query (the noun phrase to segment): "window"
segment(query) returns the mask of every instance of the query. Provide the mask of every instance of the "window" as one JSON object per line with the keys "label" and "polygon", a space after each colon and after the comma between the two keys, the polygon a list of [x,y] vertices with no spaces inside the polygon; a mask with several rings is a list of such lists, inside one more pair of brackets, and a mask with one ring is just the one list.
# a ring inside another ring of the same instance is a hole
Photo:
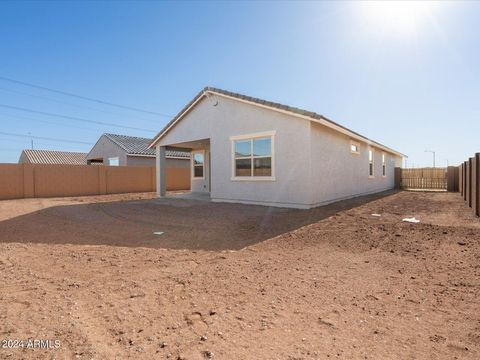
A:
{"label": "window", "polygon": [[369,177],[374,177],[374,155],[373,150],[369,150]]}
{"label": "window", "polygon": [[192,172],[193,178],[204,178],[204,152],[202,151],[192,152],[192,160],[193,168]]}
{"label": "window", "polygon": [[232,180],[274,180],[273,176],[273,137],[274,133],[263,133],[261,134],[233,137],[232,138],[233,165]]}
{"label": "window", "polygon": [[382,155],[382,176],[385,177],[386,177],[386,155],[384,152]]}
{"label": "window", "polygon": [[111,157],[113,158],[108,158],[108,165],[111,166],[119,166],[119,158],[117,157]]}
{"label": "window", "polygon": [[360,154],[360,144],[354,141],[351,141],[350,146],[350,150],[352,154]]}

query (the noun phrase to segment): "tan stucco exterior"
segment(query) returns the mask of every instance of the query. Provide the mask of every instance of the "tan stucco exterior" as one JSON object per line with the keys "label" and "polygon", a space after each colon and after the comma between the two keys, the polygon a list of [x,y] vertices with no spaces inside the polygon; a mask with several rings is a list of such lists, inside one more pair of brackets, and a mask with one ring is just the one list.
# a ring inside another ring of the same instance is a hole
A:
{"label": "tan stucco exterior", "polygon": [[[349,136],[308,120],[253,104],[222,97],[216,97],[212,99],[202,98],[190,111],[157,141],[157,146],[182,146],[208,142],[209,146],[203,148],[211,158],[205,161],[205,174],[209,174],[211,178],[200,181],[198,187],[192,182],[192,191],[210,191],[212,201],[235,202],[285,207],[308,208],[347,198],[383,191],[394,187],[394,167],[401,166],[402,156],[379,148],[374,144],[355,139],[360,148],[359,154],[351,154]],[[274,179],[263,181],[237,181],[232,179],[233,164],[232,157],[232,141],[229,137],[267,132],[274,132]],[[374,150],[374,177],[369,176],[368,148]],[[386,154],[386,176],[382,177],[382,153]]]}

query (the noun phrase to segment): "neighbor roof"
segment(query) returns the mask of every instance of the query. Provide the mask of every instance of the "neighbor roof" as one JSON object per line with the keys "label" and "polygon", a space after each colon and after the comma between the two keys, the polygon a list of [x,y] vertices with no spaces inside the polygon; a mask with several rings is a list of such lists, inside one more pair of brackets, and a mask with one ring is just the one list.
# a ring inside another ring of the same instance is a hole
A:
{"label": "neighbor roof", "polygon": [[[147,156],[155,157],[155,149],[148,147],[152,140],[151,138],[146,138],[106,133],[103,135],[122,148],[128,155],[132,155]],[[166,157],[171,157],[190,158],[190,153],[182,151],[166,150]]]}
{"label": "neighbor roof", "polygon": [[42,150],[31,150],[27,149],[22,152],[26,157],[29,162],[35,164],[55,164],[78,165],[87,165],[87,161],[86,159],[87,153],[71,152],[60,151]]}
{"label": "neighbor roof", "polygon": [[150,149],[179,121],[190,111],[199,100],[208,94],[215,94],[232,99],[250,103],[259,106],[286,113],[320,123],[324,125],[354,138],[368,143],[400,156],[405,157],[407,156],[370,139],[333,121],[320,114],[294,107],[253,97],[240,94],[212,87],[206,87],[197,94],[193,100],[189,103],[162,129],[154,138],[150,145]]}

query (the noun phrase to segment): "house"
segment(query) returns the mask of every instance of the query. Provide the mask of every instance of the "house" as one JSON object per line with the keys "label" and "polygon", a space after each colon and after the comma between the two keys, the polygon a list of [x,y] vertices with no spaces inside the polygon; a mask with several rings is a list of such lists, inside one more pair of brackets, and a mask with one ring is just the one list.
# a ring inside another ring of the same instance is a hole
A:
{"label": "house", "polygon": [[[102,164],[112,166],[155,166],[155,150],[147,148],[153,139],[105,133],[99,139],[87,155],[88,164]],[[168,168],[190,168],[190,152],[172,150],[167,152],[166,156]]]}
{"label": "house", "polygon": [[149,148],[156,148],[157,191],[160,196],[165,196],[165,172],[166,156],[172,149],[188,149],[192,152],[191,167],[191,191],[208,193],[212,201],[243,203],[306,209],[353,197],[379,192],[394,188],[394,168],[400,166],[405,155],[355,132],[319,114],[280,104],[215,88],[206,87],[167,124],[152,141]]}
{"label": "house", "polygon": [[52,164],[75,165],[87,165],[87,153],[73,152],[60,151],[42,150],[34,150],[25,149],[21,153],[18,163],[31,164]]}

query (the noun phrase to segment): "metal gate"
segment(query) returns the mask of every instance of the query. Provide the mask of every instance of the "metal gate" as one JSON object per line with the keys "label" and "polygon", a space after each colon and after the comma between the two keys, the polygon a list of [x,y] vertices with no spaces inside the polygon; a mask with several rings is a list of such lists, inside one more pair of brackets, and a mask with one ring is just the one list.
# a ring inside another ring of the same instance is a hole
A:
{"label": "metal gate", "polygon": [[447,190],[447,168],[416,168],[414,169],[402,169],[401,182],[401,187],[404,189],[408,189],[415,190],[413,189],[424,190]]}

